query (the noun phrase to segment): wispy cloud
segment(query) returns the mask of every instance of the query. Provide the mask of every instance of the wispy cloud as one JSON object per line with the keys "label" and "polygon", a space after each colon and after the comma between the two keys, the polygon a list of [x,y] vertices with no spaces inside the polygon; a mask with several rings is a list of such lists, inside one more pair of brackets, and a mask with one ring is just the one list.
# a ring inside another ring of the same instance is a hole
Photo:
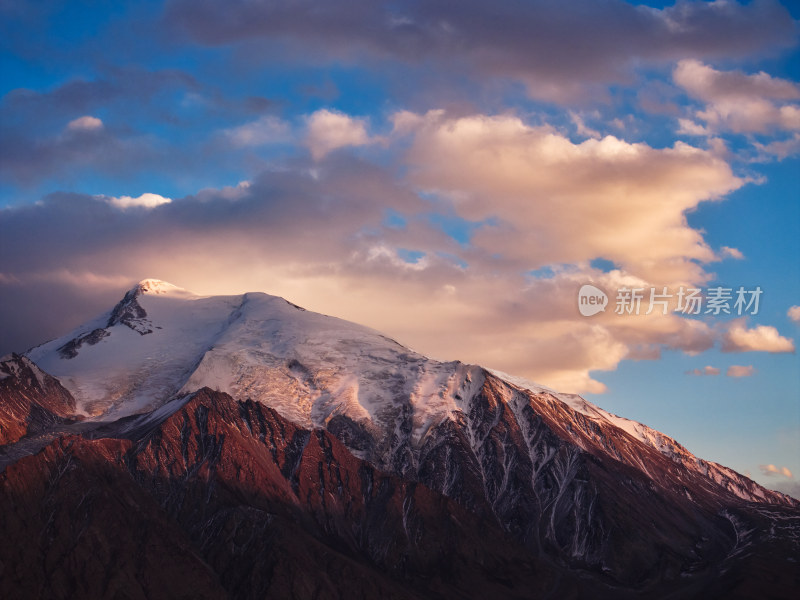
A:
{"label": "wispy cloud", "polygon": [[775,159],[782,160],[788,157],[800,154],[800,133],[794,133],[791,137],[784,139],[779,139],[771,141],[765,144],[753,140],[753,145],[757,150],[759,155],[754,158],[752,162],[768,162]]}
{"label": "wispy cloud", "polygon": [[736,248],[725,246],[721,246],[720,253],[721,257],[726,258],[732,258],[738,260],[744,259],[744,255],[741,251]]}
{"label": "wispy cloud", "polygon": [[273,115],[265,115],[253,121],[231,128],[225,129],[223,133],[232,145],[239,147],[253,147],[286,142],[291,139],[291,127],[287,122]]}
{"label": "wispy cloud", "polygon": [[700,368],[696,368],[686,372],[687,375],[698,376],[716,376],[720,374],[720,369],[715,367],[710,366],[706,366],[701,369]]}
{"label": "wispy cloud", "polygon": [[726,376],[737,378],[753,376],[756,372],[755,368],[751,365],[746,366],[738,365],[732,365],[727,369]]}
{"label": "wispy cloud", "polygon": [[759,468],[764,476],[782,476],[790,479],[794,478],[792,473],[786,466],[778,467],[773,464],[769,464],[765,465],[759,465]]}

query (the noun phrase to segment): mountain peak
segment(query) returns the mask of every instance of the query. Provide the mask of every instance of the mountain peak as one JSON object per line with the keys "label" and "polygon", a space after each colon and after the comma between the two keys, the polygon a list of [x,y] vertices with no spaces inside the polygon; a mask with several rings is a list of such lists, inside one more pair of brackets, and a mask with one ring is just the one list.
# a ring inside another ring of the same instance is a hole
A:
{"label": "mountain peak", "polygon": [[162,280],[151,278],[140,280],[135,289],[138,292],[147,294],[164,295],[178,292],[183,293],[187,293],[187,290],[184,289]]}

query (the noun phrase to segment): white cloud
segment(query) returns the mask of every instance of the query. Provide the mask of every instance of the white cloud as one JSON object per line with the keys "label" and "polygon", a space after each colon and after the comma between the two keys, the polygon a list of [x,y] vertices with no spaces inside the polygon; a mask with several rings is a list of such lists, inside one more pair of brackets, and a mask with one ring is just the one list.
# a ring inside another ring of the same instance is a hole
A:
{"label": "white cloud", "polygon": [[288,123],[277,117],[270,115],[266,115],[254,121],[232,128],[224,130],[224,134],[233,145],[239,147],[251,147],[284,142],[288,139],[291,129]]}
{"label": "white cloud", "polygon": [[726,374],[727,376],[736,378],[747,377],[754,375],[756,371],[752,365],[745,366],[739,365],[731,365],[727,370]]}
{"label": "white cloud", "polygon": [[145,193],[137,197],[124,196],[118,197],[111,197],[107,198],[108,202],[113,205],[124,210],[130,208],[144,208],[149,209],[154,208],[160,205],[170,203],[172,199],[153,193]]}
{"label": "white cloud", "polygon": [[[694,59],[686,59],[679,62],[673,73],[674,82],[687,91],[689,95],[704,102],[706,108],[696,112],[695,117],[707,122],[707,129],[739,133],[756,132],[764,133],[773,130],[800,130],[800,105],[792,102],[800,99],[800,85],[790,81],[772,77],[764,72],[748,75],[738,71],[719,71]],[[686,119],[686,127],[681,126],[685,133],[691,133],[691,122]]]}
{"label": "white cloud", "polygon": [[787,312],[787,316],[793,321],[800,324],[800,306],[796,305],[789,308]]}
{"label": "white cloud", "polygon": [[75,119],[69,122],[66,130],[74,132],[82,131],[86,132],[91,131],[96,131],[102,129],[104,125],[101,119],[87,115]]}
{"label": "white cloud", "polygon": [[313,113],[307,118],[308,134],[306,142],[314,159],[319,160],[332,151],[338,148],[350,146],[362,146],[377,142],[379,138],[371,138],[367,132],[367,123],[365,119],[352,117],[343,113],[322,109]]}
{"label": "white cloud", "polygon": [[762,325],[749,329],[745,326],[743,321],[739,320],[733,322],[722,337],[722,352],[736,352],[759,351],[774,353],[794,352],[795,348],[793,340],[780,335],[775,327]]}

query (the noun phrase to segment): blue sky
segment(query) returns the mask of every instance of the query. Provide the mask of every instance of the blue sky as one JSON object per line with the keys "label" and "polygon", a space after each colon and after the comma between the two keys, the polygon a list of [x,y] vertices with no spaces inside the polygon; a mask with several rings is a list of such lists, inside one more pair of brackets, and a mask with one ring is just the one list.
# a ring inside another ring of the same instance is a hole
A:
{"label": "blue sky", "polygon": [[[351,0],[338,3],[187,0],[109,3],[85,2],[0,2],[2,30],[0,65],[0,352],[19,351],[59,334],[105,309],[139,278],[158,277],[203,294],[260,291],[281,295],[311,309],[368,324],[433,357],[475,362],[581,394],[608,410],[663,430],[699,455],[748,473],[765,485],[798,493],[800,466],[800,367],[795,349],[800,317],[800,247],[797,173],[800,169],[800,52],[797,4],[772,0],[699,2],[382,2]],[[762,288],[758,315],[579,315],[576,291],[586,282],[608,291],[612,310],[618,288]]]}

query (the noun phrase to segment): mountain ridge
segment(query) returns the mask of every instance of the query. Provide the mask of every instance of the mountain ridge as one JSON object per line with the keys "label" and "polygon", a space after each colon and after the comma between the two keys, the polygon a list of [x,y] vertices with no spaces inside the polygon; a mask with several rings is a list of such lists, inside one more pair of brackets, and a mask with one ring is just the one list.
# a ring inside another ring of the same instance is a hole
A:
{"label": "mountain ridge", "polygon": [[[448,534],[469,549],[459,560],[471,565],[475,528],[489,527],[497,556],[508,558],[506,575],[491,574],[474,564],[489,587],[496,576],[510,586],[497,597],[526,597],[516,586],[526,580],[539,597],[742,597],[761,586],[784,598],[800,578],[793,556],[800,552],[800,502],[764,488],[728,468],[695,457],[672,438],[646,426],[612,414],[580,398],[474,365],[430,360],[369,328],[304,310],[280,298],[259,293],[206,298],[154,280],[146,280],[128,291],[114,308],[63,337],[44,344],[0,367],[1,400],[13,406],[42,405],[66,395],[73,414],[45,429],[24,430],[26,411],[16,411],[17,440],[0,447],[0,463],[20,481],[52,468],[54,452],[74,468],[107,475],[130,501],[172,506],[158,518],[176,528],[203,561],[215,553],[205,528],[215,531],[222,513],[207,514],[209,505],[244,516],[257,509],[258,501],[238,491],[230,501],[229,482],[260,479],[263,493],[292,489],[280,502],[293,507],[295,526],[258,520],[259,531],[283,536],[296,526],[309,543],[323,553],[348,547],[350,569],[367,569],[381,589],[403,589],[399,597],[440,597],[418,588],[430,573],[418,562],[384,581],[373,573],[388,564],[349,536],[348,528],[363,528],[380,547],[399,536],[408,538],[405,496],[391,528],[358,510],[343,521],[328,512],[343,492],[344,470],[357,479],[367,468],[383,473],[403,489],[425,489],[439,499],[426,518],[426,531],[436,530],[435,521],[465,510],[461,531]],[[256,476],[264,460],[274,460],[279,447],[301,456],[311,439],[339,448],[335,465],[316,453],[300,483],[290,460]],[[12,377],[30,364],[54,383],[38,401],[25,391],[38,376]],[[227,592],[239,585],[264,591],[252,578],[261,563],[249,558],[241,565],[239,584],[218,580]],[[66,514],[77,509],[62,492],[59,475],[53,473],[41,492],[58,498]],[[442,588],[475,598],[461,585],[443,575]],[[427,538],[407,551],[425,555],[437,543]],[[541,574],[544,587],[529,583],[530,568]],[[162,448],[143,463],[136,462],[148,448]],[[218,549],[220,564],[233,564],[227,550]],[[196,532],[184,509],[204,523]],[[338,525],[304,528],[307,520]],[[510,556],[499,549],[509,542],[514,549]],[[348,507],[364,503],[351,494]],[[0,484],[13,485],[7,475],[0,475]],[[278,591],[274,577],[267,587]],[[132,475],[138,488],[127,487]]]}
{"label": "mountain ridge", "polygon": [[[696,458],[675,440],[643,424],[613,415],[577,396],[557,392],[526,380],[455,361],[442,363],[417,354],[373,329],[307,311],[276,296],[253,292],[231,296],[201,296],[157,279],[145,279],[129,290],[111,311],[66,335],[28,351],[26,356],[60,379],[78,401],[89,389],[88,418],[118,418],[153,409],[176,394],[186,394],[205,387],[222,390],[239,399],[253,398],[277,409],[287,418],[306,427],[331,427],[351,442],[351,451],[385,467],[390,466],[358,447],[387,441],[392,426],[401,421],[410,456],[396,456],[406,451],[395,447],[392,462],[414,461],[414,450],[419,450],[429,429],[443,420],[468,410],[462,399],[474,394],[488,374],[534,394],[548,396],[594,421],[608,423],[691,469],[701,471],[749,501],[767,498],[780,502],[791,501],[781,493],[745,483],[745,477],[723,466]],[[160,347],[136,353],[132,349],[158,338]],[[106,398],[113,398],[110,411],[96,411]],[[99,359],[99,369],[88,359],[88,367],[81,364],[85,354]],[[176,314],[181,318],[174,334],[169,327]],[[121,366],[106,359],[121,354]],[[195,317],[201,321],[197,328],[189,324]]]}

